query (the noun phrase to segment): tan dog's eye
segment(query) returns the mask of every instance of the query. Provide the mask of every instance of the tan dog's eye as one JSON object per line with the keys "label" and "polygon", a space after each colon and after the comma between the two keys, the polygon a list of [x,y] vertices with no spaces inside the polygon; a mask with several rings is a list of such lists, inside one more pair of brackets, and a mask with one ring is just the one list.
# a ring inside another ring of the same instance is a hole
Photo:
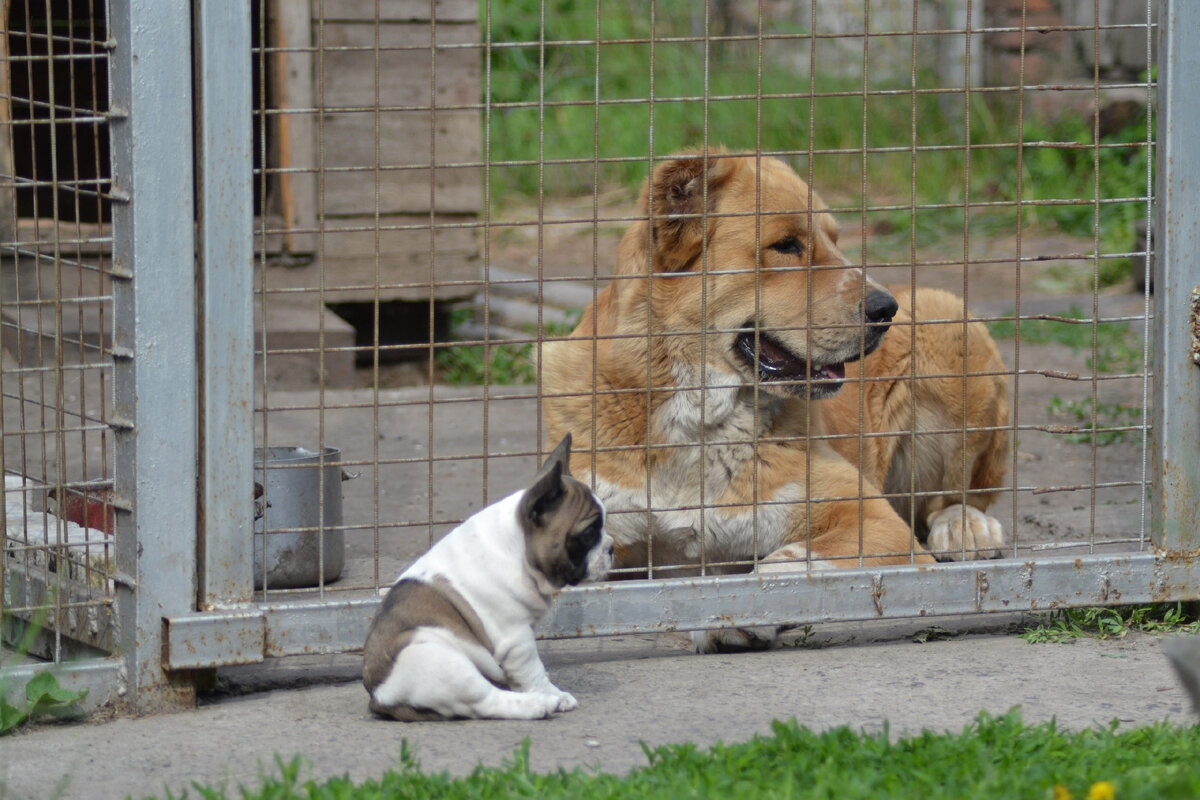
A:
{"label": "tan dog's eye", "polygon": [[799,256],[804,254],[804,244],[797,236],[789,236],[770,245],[769,249],[773,250],[782,254]]}

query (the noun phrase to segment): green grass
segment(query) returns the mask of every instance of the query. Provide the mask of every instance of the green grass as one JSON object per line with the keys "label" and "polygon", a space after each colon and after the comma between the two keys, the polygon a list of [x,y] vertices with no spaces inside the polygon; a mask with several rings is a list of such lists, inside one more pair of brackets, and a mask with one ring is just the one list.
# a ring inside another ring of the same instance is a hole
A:
{"label": "green grass", "polygon": [[[42,716],[58,716],[75,715],[79,713],[79,704],[86,698],[87,690],[73,691],[60,686],[51,666],[44,671],[38,673],[25,684],[24,701],[17,700],[17,704],[9,703],[10,686],[8,681],[0,675],[0,736],[8,735],[32,719]],[[0,628],[6,631],[14,629],[23,631],[18,639],[11,643],[16,654],[23,655],[28,653],[44,623],[48,610],[44,608],[38,610],[32,622],[11,626],[6,614],[5,623]]]}
{"label": "green grass", "polygon": [[[439,347],[434,356],[440,380],[451,385],[523,385],[535,383],[537,378],[533,341],[519,342],[499,342],[489,345],[487,353],[482,344],[461,344]],[[561,324],[548,321],[542,326],[542,338],[566,337],[574,328],[582,312],[573,308],[567,312],[567,323]],[[472,318],[474,310],[466,306],[451,312],[451,330],[455,331]],[[527,326],[524,332],[533,337],[536,333],[535,326]]]}
{"label": "green grass", "polygon": [[[1032,344],[1066,346],[1074,352],[1087,352],[1086,367],[1102,374],[1136,374],[1142,370],[1143,349],[1141,335],[1125,322],[1103,322],[1093,325],[1084,313],[1073,306],[1069,311],[1054,316],[1059,319],[1022,319],[1020,327],[1021,342]],[[1093,437],[1100,446],[1129,441],[1140,441],[1141,430],[1110,430],[1142,425],[1142,411],[1139,407],[1104,401],[1096,401],[1090,396],[1072,400],[1055,396],[1048,402],[1047,411],[1052,418],[1064,419],[1079,428],[1078,432],[1064,434],[1066,440],[1075,443],[1091,443]],[[987,322],[988,328],[996,339],[1013,339],[1017,333],[1016,322],[1009,318]]]}
{"label": "green grass", "polygon": [[1020,634],[1029,643],[1060,643],[1082,638],[1120,638],[1132,631],[1157,634],[1170,633],[1200,634],[1200,621],[1186,611],[1182,603],[1092,608],[1060,609],[1041,616],[1041,621]]}
{"label": "green grass", "polygon": [[1051,398],[1047,410],[1052,417],[1066,418],[1078,428],[1078,432],[1065,434],[1066,440],[1074,443],[1089,444],[1095,439],[1097,446],[1103,446],[1123,442],[1140,442],[1142,434],[1140,429],[1127,429],[1142,424],[1142,413],[1140,408],[1119,403],[1095,401],[1089,396],[1076,400],[1065,401],[1057,396]]}
{"label": "green grass", "polygon": [[345,777],[321,781],[303,781],[301,759],[280,764],[280,776],[265,779],[260,787],[229,794],[223,789],[195,786],[196,796],[216,800],[232,796],[268,800],[332,798],[459,798],[477,800],[500,798],[573,798],[579,800],[607,798],[749,798],[815,798],[845,800],[918,797],[924,800],[1094,798],[1173,800],[1200,797],[1200,726],[1178,727],[1164,723],[1121,731],[1116,724],[1079,732],[1061,731],[1053,722],[1027,726],[1015,710],[999,717],[983,713],[959,734],[926,732],[893,740],[888,731],[864,733],[841,727],[818,733],[791,722],[774,722],[771,733],[740,744],[719,744],[706,750],[691,744],[645,748],[648,764],[622,777],[580,769],[543,773],[530,770],[528,741],[504,767],[479,767],[464,779],[424,772],[406,742],[402,747],[399,766],[379,779],[356,783]]}
{"label": "green grass", "polygon": [[[1140,371],[1143,357],[1142,336],[1126,322],[1101,322],[1093,325],[1087,314],[1073,306],[1068,311],[1054,316],[1059,319],[1022,319],[1020,326],[1021,341],[1030,344],[1053,344],[1069,347],[1074,352],[1088,352],[1087,367],[1102,373],[1134,373]],[[1017,329],[1015,319],[1002,319],[986,323],[990,331],[996,339],[1015,339]],[[1093,359],[1093,342],[1095,346]]]}
{"label": "green grass", "polygon": [[61,687],[52,672],[44,671],[39,673],[27,682],[25,688],[25,702],[19,705],[12,705],[4,699],[5,689],[5,682],[0,680],[0,736],[7,735],[35,717],[47,715],[53,716],[72,715],[78,713],[78,705],[87,696],[87,690],[74,691]]}
{"label": "green grass", "polygon": [[521,343],[499,343],[491,345],[486,353],[483,345],[457,345],[438,349],[435,359],[441,381],[450,385],[462,386],[487,384],[492,385],[518,385],[536,383],[536,371],[532,355],[532,343]]}
{"label": "green grass", "polygon": [[[703,5],[657,3],[654,27],[642,0],[606,0],[599,14],[597,3],[560,0],[481,0],[480,17],[492,46],[485,94],[490,106],[485,128],[491,203],[499,209],[508,198],[589,194],[618,187],[636,191],[651,167],[650,158],[709,143],[741,151],[781,152],[804,177],[811,168],[817,187],[849,209],[882,204],[902,207],[867,211],[865,222],[889,249],[913,240],[921,247],[970,226],[972,234],[1016,229],[1016,201],[1025,201],[1022,222],[1099,240],[1101,255],[1091,280],[1103,287],[1126,279],[1135,220],[1146,215],[1148,146],[1145,116],[1096,141],[1091,116],[1065,112],[1057,119],[1028,119],[1022,132],[1010,99],[969,98],[969,131],[963,98],[912,93],[911,78],[875,70],[866,82],[822,72],[809,79],[807,30],[800,24],[770,23],[769,35],[796,34],[794,40],[771,43],[760,53],[757,41],[681,41],[703,31]],[[938,89],[943,83],[929,71],[918,72],[918,89]],[[1008,204],[979,209],[980,202]],[[918,208],[926,204],[951,205],[947,208]],[[968,220],[963,205],[974,203]]]}

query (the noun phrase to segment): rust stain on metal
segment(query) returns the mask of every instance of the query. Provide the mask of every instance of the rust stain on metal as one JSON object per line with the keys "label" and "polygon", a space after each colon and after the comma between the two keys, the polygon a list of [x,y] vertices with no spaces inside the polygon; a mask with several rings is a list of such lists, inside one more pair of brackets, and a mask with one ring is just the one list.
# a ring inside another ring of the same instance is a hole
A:
{"label": "rust stain on metal", "polygon": [[983,611],[983,601],[990,588],[990,584],[986,572],[980,571],[976,573],[976,589],[975,602],[977,611]]}
{"label": "rust stain on metal", "polygon": [[877,573],[872,576],[872,598],[877,616],[883,617],[883,598],[886,593],[886,590],[883,585],[883,579],[881,574]]}
{"label": "rust stain on metal", "polygon": [[1200,286],[1191,289],[1190,302],[1191,307],[1190,316],[1190,330],[1191,334],[1190,351],[1192,362],[1200,367]]}

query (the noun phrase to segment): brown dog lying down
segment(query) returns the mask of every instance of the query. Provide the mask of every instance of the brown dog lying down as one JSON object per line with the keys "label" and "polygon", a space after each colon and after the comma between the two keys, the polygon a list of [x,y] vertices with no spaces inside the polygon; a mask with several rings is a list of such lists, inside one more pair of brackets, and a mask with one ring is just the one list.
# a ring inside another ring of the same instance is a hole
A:
{"label": "brown dog lying down", "polygon": [[1000,524],[985,513],[1006,473],[1009,410],[1004,366],[985,326],[965,319],[962,299],[940,290],[886,290],[848,262],[837,246],[838,228],[822,201],[782,160],[733,155],[685,156],[659,165],[639,201],[647,220],[634,222],[620,244],[615,274],[568,339],[543,346],[544,414],[551,440],[574,433],[573,474],[594,485],[609,511],[608,527],[616,542],[616,568],[653,569],[655,575],[694,574],[701,563],[711,572],[746,570],[758,559],[761,570],[777,572],[829,566],[852,567],[997,557],[1004,542]]}

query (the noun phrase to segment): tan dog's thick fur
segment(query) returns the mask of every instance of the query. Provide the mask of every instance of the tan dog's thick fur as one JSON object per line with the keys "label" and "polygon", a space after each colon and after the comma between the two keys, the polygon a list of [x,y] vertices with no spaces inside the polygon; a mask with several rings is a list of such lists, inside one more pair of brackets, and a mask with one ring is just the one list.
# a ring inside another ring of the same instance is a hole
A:
{"label": "tan dog's thick fur", "polygon": [[[850,264],[837,247],[838,229],[820,198],[784,162],[770,158],[721,154],[684,156],[659,165],[641,197],[645,220],[633,223],[619,246],[615,275],[568,339],[543,346],[544,415],[551,437],[575,433],[574,474],[593,481],[608,510],[618,567],[694,570],[697,566],[763,560],[765,570],[805,569],[804,558],[819,567],[925,563],[941,558],[986,558],[998,555],[1004,539],[998,522],[984,513],[1006,473],[1008,405],[1003,363],[984,325],[965,320],[962,299],[938,290],[888,291]],[[917,543],[910,518],[929,550]]]}

